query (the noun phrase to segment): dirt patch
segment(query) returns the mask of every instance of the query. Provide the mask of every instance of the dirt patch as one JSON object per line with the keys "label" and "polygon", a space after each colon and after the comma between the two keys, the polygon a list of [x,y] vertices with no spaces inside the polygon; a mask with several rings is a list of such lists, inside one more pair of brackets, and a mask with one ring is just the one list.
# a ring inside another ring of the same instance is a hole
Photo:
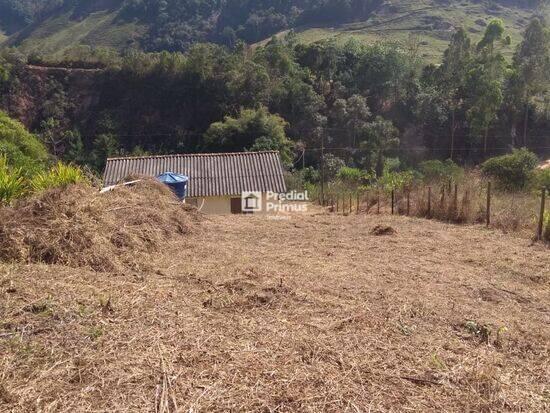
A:
{"label": "dirt patch", "polygon": [[153,181],[143,181],[132,187],[118,188],[112,192],[101,194],[94,188],[86,185],[76,185],[68,188],[49,191],[35,198],[21,202],[15,208],[4,208],[0,210],[0,261],[57,264],[73,267],[90,267],[97,271],[121,271],[124,267],[139,268],[146,264],[149,255],[159,250],[163,243],[176,239],[188,233],[198,220],[198,213],[179,204],[169,189]]}
{"label": "dirt patch", "polygon": [[371,235],[380,236],[387,236],[396,234],[396,233],[395,229],[390,226],[377,225],[370,231]]}

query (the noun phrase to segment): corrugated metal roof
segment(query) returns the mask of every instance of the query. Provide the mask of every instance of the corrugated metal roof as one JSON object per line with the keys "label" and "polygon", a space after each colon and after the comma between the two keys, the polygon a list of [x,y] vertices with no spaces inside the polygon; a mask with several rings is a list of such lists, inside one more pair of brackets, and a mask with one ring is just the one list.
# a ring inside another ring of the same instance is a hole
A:
{"label": "corrugated metal roof", "polygon": [[125,178],[134,175],[157,176],[166,172],[171,172],[185,175],[190,178],[188,192],[188,197],[200,197],[234,195],[239,195],[245,191],[254,191],[283,193],[287,191],[283,176],[283,168],[278,152],[274,151],[267,152],[255,152],[171,155],[121,158],[111,158],[107,160],[106,168],[104,174],[104,186],[115,185]]}

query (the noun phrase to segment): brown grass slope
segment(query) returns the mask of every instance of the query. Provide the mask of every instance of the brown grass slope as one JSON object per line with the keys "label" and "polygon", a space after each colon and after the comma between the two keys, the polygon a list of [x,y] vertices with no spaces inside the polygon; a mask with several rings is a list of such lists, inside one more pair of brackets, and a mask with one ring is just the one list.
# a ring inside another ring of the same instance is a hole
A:
{"label": "brown grass slope", "polygon": [[[549,411],[549,372],[550,256],[548,248],[493,231],[401,217],[316,215],[280,222],[258,217],[212,217],[201,225],[202,229],[173,243],[171,250],[149,262],[154,271],[131,271],[115,274],[43,265],[0,265],[0,411],[124,412],[156,411],[207,412],[225,411],[384,412]],[[375,225],[394,228],[396,233],[383,236],[370,234]]]}

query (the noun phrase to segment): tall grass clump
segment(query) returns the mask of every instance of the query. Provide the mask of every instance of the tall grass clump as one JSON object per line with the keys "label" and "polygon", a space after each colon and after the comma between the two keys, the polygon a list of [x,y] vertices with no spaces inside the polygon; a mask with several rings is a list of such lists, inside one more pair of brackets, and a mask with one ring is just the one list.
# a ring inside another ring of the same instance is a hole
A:
{"label": "tall grass clump", "polygon": [[80,168],[72,165],[67,165],[59,162],[46,172],[36,174],[31,180],[31,186],[34,191],[41,191],[53,188],[66,187],[71,184],[75,184],[88,181]]}
{"label": "tall grass clump", "polygon": [[20,168],[10,168],[8,165],[6,156],[0,156],[0,205],[9,205],[11,202],[20,197],[26,192],[26,183]]}

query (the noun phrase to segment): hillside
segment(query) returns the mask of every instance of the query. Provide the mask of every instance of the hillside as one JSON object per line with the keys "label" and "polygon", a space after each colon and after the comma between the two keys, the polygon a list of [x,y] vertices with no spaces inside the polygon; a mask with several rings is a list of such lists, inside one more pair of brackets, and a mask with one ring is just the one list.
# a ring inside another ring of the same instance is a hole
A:
{"label": "hillside", "polygon": [[402,0],[386,2],[372,13],[366,20],[335,25],[326,25],[298,27],[295,31],[300,42],[310,43],[324,39],[335,39],[340,42],[353,38],[370,44],[380,41],[396,41],[415,49],[424,61],[434,62],[439,61],[450,40],[452,34],[457,27],[464,27],[475,42],[480,40],[489,21],[497,17],[504,21],[507,35],[511,37],[511,46],[503,53],[510,57],[519,41],[526,25],[535,12],[548,17],[548,7],[519,7],[512,2],[504,2],[500,4],[496,2],[465,1],[457,2],[430,0]]}
{"label": "hillside", "polygon": [[392,0],[340,0],[248,1],[226,0],[222,1],[206,0],[197,1],[181,0],[158,1],[108,0],[87,1],[39,0],[0,0],[0,30],[9,36],[4,44],[19,46],[25,51],[60,57],[64,51],[78,45],[105,46],[120,50],[139,47],[146,50],[185,50],[196,41],[209,41],[233,46],[239,38],[251,44],[294,29],[298,34],[298,39],[307,42],[334,37],[341,40],[352,37],[368,42],[379,40],[406,41],[411,33],[417,36],[420,53],[427,59],[435,60],[448,42],[453,28],[463,25],[474,36],[480,35],[489,19],[496,17],[503,19],[514,44],[532,15],[543,8],[537,0],[452,1],[448,0]]}

